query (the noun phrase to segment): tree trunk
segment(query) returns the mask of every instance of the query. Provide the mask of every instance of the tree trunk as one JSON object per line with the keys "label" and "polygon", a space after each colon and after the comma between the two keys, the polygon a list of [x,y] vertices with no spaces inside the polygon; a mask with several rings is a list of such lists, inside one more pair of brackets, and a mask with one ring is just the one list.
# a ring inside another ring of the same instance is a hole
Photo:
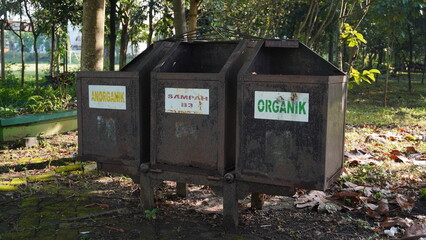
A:
{"label": "tree trunk", "polygon": [[36,82],[36,88],[40,87],[39,86],[39,79],[38,64],[39,64],[38,60],[38,56],[37,41],[37,36],[34,36],[34,40],[33,45],[35,56],[35,66]]}
{"label": "tree trunk", "polygon": [[425,75],[426,69],[426,50],[425,48],[424,57],[423,67],[422,76],[422,82],[420,83],[424,84]]}
{"label": "tree trunk", "polygon": [[409,41],[409,52],[408,69],[408,87],[409,93],[412,93],[412,83],[411,74],[413,63],[413,38],[410,24],[407,24]]}
{"label": "tree trunk", "polygon": [[[60,71],[60,66],[61,58],[60,51],[58,51],[57,51],[56,55],[56,59],[55,63],[56,63],[55,67],[56,69],[56,73],[59,73]],[[56,38],[56,48],[58,48],[60,50],[60,44],[61,36],[58,35]]]}
{"label": "tree trunk", "polygon": [[117,36],[116,33],[116,14],[117,14],[116,10],[117,0],[109,0],[110,4],[110,19],[109,26],[110,30],[109,39],[109,70],[114,72],[115,68],[115,45]]}
{"label": "tree trunk", "polygon": [[54,60],[55,47],[55,28],[56,27],[52,26],[51,31],[51,45],[50,68],[50,76],[53,77],[54,77],[54,65],[55,59]]}
{"label": "tree trunk", "polygon": [[[21,47],[21,86],[25,85],[24,84],[25,74],[25,69],[24,52],[24,47],[25,47],[21,29],[22,29],[22,26],[20,25],[19,33],[12,29],[12,32],[19,38]],[[22,12],[20,12],[20,23],[22,23]]]}
{"label": "tree trunk", "polygon": [[195,31],[197,27],[198,10],[199,2],[200,4],[201,0],[190,0],[189,20],[189,30],[190,32]]}
{"label": "tree trunk", "polygon": [[180,35],[186,32],[187,32],[186,26],[185,11],[185,1],[183,0],[173,0],[174,21],[174,23],[175,31],[176,35]]}
{"label": "tree trunk", "polygon": [[[0,42],[1,47],[0,45],[1,50],[0,51],[1,71],[1,83],[5,83],[6,79],[5,72],[5,58],[4,49],[5,45],[4,38],[5,30],[4,32],[5,25],[7,21],[7,12],[8,11],[4,10],[3,18],[3,22],[0,22],[1,26],[0,27],[0,35],[1,33]],[[2,5],[5,6],[6,4],[6,0],[2,0]]]}
{"label": "tree trunk", "polygon": [[384,50],[385,49],[381,48],[380,47],[378,55],[378,59],[376,67],[378,69],[380,69],[381,64],[382,66],[383,61],[383,57],[385,53],[384,54]]}
{"label": "tree trunk", "polygon": [[24,51],[25,45],[24,40],[22,34],[22,30],[21,32],[20,30],[19,35],[21,46],[21,86],[24,86],[25,76],[25,66]]}
{"label": "tree trunk", "polygon": [[[1,83],[5,83],[5,63],[4,46],[5,46],[4,39],[4,32],[5,34],[4,27],[5,23],[4,22],[0,22],[0,35],[1,33],[0,39],[1,57],[0,55],[1,67]],[[3,20],[5,21],[6,17],[4,17]],[[3,0],[3,4],[4,4],[4,0]]]}
{"label": "tree trunk", "polygon": [[148,21],[148,27],[149,29],[147,41],[147,46],[150,46],[152,43],[152,39],[154,30],[153,21],[153,12],[154,4],[155,4],[154,0],[150,0],[149,4]]}
{"label": "tree trunk", "polygon": [[386,77],[385,81],[384,98],[384,107],[387,107],[388,90],[388,86],[389,76],[390,68],[391,50],[392,50],[391,45],[392,45],[391,42],[390,37],[388,40],[388,51],[385,52],[386,62]]}
{"label": "tree trunk", "polygon": [[37,44],[37,40],[39,33],[37,33],[33,20],[33,19],[30,13],[27,5],[27,1],[24,1],[24,6],[27,17],[29,18],[32,30],[33,38],[33,46],[35,57],[35,74],[36,80],[35,84],[37,89],[39,87],[39,83],[38,64],[38,53]]}
{"label": "tree trunk", "polygon": [[[1,70],[1,82],[4,83],[5,83],[6,79],[5,72],[5,61],[4,48],[5,44],[4,42],[4,38],[5,30],[4,32],[5,24],[7,21],[7,11],[5,10],[4,9],[3,22],[1,22],[0,31],[1,37],[0,42],[1,54],[0,52]],[[2,0],[2,5],[5,6],[6,4],[6,0]]]}
{"label": "tree trunk", "polygon": [[105,0],[83,0],[83,19],[82,40],[81,63],[81,71],[102,71],[103,69],[104,38],[105,7]]}
{"label": "tree trunk", "polygon": [[126,63],[127,50],[128,44],[128,38],[129,40],[128,33],[128,25],[129,23],[127,19],[126,22],[122,23],[122,28],[120,44],[120,58],[119,65],[120,69],[124,67]]}
{"label": "tree trunk", "polygon": [[333,63],[334,59],[333,54],[334,56],[333,52],[334,48],[333,41],[333,33],[332,31],[329,35],[329,39],[328,52],[328,61],[332,63]]}
{"label": "tree trunk", "polygon": [[338,29],[337,34],[338,32],[337,43],[337,60],[338,66],[342,72],[343,70],[343,52],[342,54],[343,48],[342,50],[343,45],[342,32],[342,28],[345,20],[344,19],[344,15],[346,11],[346,6],[344,0],[340,0],[340,14],[338,18]]}

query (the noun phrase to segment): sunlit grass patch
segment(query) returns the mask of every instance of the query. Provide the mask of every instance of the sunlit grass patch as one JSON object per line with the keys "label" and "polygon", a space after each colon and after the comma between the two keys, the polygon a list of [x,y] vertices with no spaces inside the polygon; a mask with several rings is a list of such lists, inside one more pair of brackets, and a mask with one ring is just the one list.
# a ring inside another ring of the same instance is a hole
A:
{"label": "sunlit grass patch", "polygon": [[426,107],[411,108],[401,107],[398,108],[394,107],[384,107],[367,105],[363,106],[358,104],[356,105],[349,105],[347,110],[346,121],[347,124],[356,125],[372,124],[373,125],[415,125],[426,126]]}
{"label": "sunlit grass patch", "polygon": [[384,105],[384,81],[371,84],[363,84],[359,86],[355,86],[353,89],[349,90],[346,120],[347,124],[356,125],[370,124],[375,125],[415,125],[426,126],[426,84],[422,84],[418,82],[413,82],[413,93],[408,92],[408,84],[405,80],[400,82],[394,81],[389,81],[387,103],[386,108]]}

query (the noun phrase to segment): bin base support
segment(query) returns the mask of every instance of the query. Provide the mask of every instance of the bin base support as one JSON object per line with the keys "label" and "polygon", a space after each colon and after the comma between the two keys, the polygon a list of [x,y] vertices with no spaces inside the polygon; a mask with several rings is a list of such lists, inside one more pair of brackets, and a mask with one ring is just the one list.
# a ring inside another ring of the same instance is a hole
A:
{"label": "bin base support", "polygon": [[154,207],[154,187],[153,182],[148,175],[144,174],[141,174],[140,179],[140,196],[142,204],[142,208],[145,210],[152,210]]}
{"label": "bin base support", "polygon": [[187,196],[187,187],[186,183],[181,182],[177,182],[176,185],[176,192],[177,196],[184,198]]}
{"label": "bin base support", "polygon": [[254,193],[251,193],[251,207],[255,209],[261,210],[263,208],[264,200],[264,194],[256,192],[252,192]]}
{"label": "bin base support", "polygon": [[229,232],[236,232],[238,227],[238,204],[237,191],[237,187],[235,182],[231,183],[225,183],[223,186],[223,222],[225,230]]}

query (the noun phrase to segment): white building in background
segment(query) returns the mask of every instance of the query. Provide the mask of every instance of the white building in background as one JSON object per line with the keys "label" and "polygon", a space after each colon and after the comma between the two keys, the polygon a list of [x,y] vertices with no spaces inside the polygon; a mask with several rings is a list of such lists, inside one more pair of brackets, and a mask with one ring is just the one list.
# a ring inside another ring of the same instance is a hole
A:
{"label": "white building in background", "polygon": [[[68,23],[67,30],[69,41],[69,46],[68,63],[71,64],[79,64],[80,62],[81,49],[82,39],[81,26],[73,26],[69,21]],[[75,62],[77,58],[78,62]]]}
{"label": "white building in background", "polygon": [[[81,26],[76,26],[72,25],[69,21],[67,28],[67,30],[69,41],[69,46],[68,63],[71,64],[79,64],[80,62],[82,39]],[[132,58],[136,56],[141,52],[147,48],[146,42],[142,42],[140,43],[139,43],[137,49],[133,46],[129,43],[127,50],[127,55]],[[119,47],[117,44],[116,49],[116,55],[118,58],[119,51]],[[105,36],[106,39],[109,36]],[[75,60],[78,59],[78,62]],[[116,63],[118,64],[118,60]]]}

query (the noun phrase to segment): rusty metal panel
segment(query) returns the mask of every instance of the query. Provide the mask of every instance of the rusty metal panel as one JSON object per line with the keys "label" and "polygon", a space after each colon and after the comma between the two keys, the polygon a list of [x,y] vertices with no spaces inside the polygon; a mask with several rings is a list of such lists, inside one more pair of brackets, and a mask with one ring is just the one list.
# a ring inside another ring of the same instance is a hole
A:
{"label": "rusty metal panel", "polygon": [[139,123],[140,119],[139,102],[139,76],[137,72],[79,72],[77,76],[78,100],[78,120],[79,142],[79,157],[82,159],[94,160],[102,163],[118,165],[124,165],[138,168],[140,163],[140,134]]}
{"label": "rusty metal panel", "polygon": [[301,44],[299,48],[275,48],[274,44],[265,44],[259,42],[255,50],[247,59],[239,74],[238,98],[237,155],[236,178],[241,181],[291,188],[297,187],[315,189],[324,189],[330,180],[337,175],[341,168],[343,160],[344,108],[346,100],[346,79],[343,73]]}
{"label": "rusty metal panel", "polygon": [[235,168],[234,158],[226,157],[235,155],[235,147],[234,136],[228,135],[226,126],[228,119],[231,124],[236,115],[235,110],[236,101],[230,102],[227,92],[235,97],[237,81],[236,76],[238,70],[242,63],[242,52],[246,43],[232,42],[196,42],[194,43],[182,43],[172,52],[162,62],[152,73],[152,92],[151,167],[180,172],[190,171],[211,176],[222,176],[229,169]]}

